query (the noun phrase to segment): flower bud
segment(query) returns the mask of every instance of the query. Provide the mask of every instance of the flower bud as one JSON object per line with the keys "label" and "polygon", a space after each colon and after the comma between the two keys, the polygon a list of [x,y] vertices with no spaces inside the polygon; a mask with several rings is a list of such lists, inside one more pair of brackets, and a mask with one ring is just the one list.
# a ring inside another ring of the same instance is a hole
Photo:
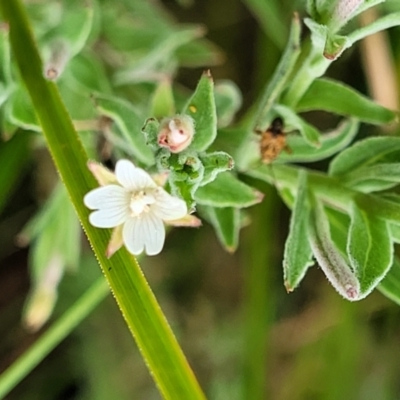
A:
{"label": "flower bud", "polygon": [[164,119],[161,123],[159,132],[158,137],[158,144],[159,146],[168,148],[172,153],[178,153],[182,151],[188,147],[191,143],[195,132],[194,128],[194,124],[193,120],[189,116],[183,115],[178,115],[173,118]]}

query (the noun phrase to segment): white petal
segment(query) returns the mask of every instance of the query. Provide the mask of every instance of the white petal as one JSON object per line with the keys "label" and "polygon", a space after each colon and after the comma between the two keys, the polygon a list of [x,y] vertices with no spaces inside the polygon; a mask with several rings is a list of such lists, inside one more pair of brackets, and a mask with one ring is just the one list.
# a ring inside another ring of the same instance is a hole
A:
{"label": "white petal", "polygon": [[118,185],[108,185],[106,186],[97,188],[91,191],[84,196],[84,204],[90,209],[98,209],[121,208],[127,208],[129,204],[129,193],[122,187]]}
{"label": "white petal", "polygon": [[155,182],[151,178],[149,174],[142,169],[134,166],[134,164],[127,160],[119,160],[116,165],[115,172],[118,181],[122,186],[128,190],[133,191],[143,190],[143,189],[156,187]]}
{"label": "white petal", "polygon": [[91,225],[99,228],[113,228],[118,226],[122,224],[126,221],[128,217],[128,213],[121,210],[120,211],[116,210],[112,211],[108,210],[98,210],[100,211],[95,211],[91,213],[89,217],[89,221]]}
{"label": "white petal", "polygon": [[129,218],[125,224],[124,223],[123,236],[124,242],[129,252],[135,255],[140,254],[144,249],[147,255],[155,255],[161,252],[165,238],[165,229],[162,221],[150,212],[145,214],[140,217],[133,218]]}
{"label": "white petal", "polygon": [[187,208],[186,204],[183,200],[176,197],[172,196],[164,190],[159,187],[155,195],[156,203],[150,207],[153,213],[158,217],[165,221],[179,219],[184,217],[187,213]]}

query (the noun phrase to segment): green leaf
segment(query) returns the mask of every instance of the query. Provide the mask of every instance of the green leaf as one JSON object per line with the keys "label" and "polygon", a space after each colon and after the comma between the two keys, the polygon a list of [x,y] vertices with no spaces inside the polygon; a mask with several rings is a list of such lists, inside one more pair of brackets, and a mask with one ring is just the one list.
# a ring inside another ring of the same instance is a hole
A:
{"label": "green leaf", "polygon": [[9,140],[10,141],[4,142],[0,141],[0,158],[1,162],[0,175],[0,213],[9,199],[11,198],[11,192],[15,185],[23,176],[23,174],[30,160],[30,146],[32,139],[32,133],[20,131]]}
{"label": "green leaf", "polygon": [[218,127],[225,127],[229,125],[232,121],[236,113],[240,108],[242,104],[242,95],[239,88],[236,84],[229,80],[223,80],[217,82],[215,86],[215,99],[218,122]]}
{"label": "green leaf", "polygon": [[378,218],[371,214],[367,213],[359,208],[354,202],[351,211],[351,222],[348,236],[347,251],[350,263],[353,270],[357,277],[360,284],[360,294],[359,299],[366,297],[378,284],[387,273],[392,264],[393,256],[393,248],[388,227],[386,221]]}
{"label": "green leaf", "polygon": [[215,230],[218,238],[220,242],[228,252],[233,252],[237,249],[240,227],[240,210],[232,207],[221,208],[217,208],[206,206],[202,206],[198,209],[203,217],[211,223]]}
{"label": "green leaf", "polygon": [[296,106],[296,111],[301,112],[313,110],[322,110],[346,116],[352,116],[357,118],[364,122],[375,124],[383,124],[391,122],[396,118],[396,113],[386,108],[379,105],[348,86],[333,80],[322,78],[314,81]]}
{"label": "green leaf", "polygon": [[300,283],[309,267],[313,264],[312,253],[308,238],[308,223],[310,211],[307,195],[307,173],[301,170],[299,177],[298,189],[291,217],[288,237],[285,244],[283,266],[285,287],[288,292],[293,291]]}
{"label": "green leaf", "polygon": [[287,28],[284,22],[285,20],[278,2],[259,0],[245,0],[244,2],[251,11],[260,24],[261,27],[265,33],[270,39],[279,49],[283,49],[285,45],[285,39],[287,36]]}
{"label": "green leaf", "polygon": [[228,154],[224,152],[218,151],[220,152],[207,153],[199,155],[199,157],[204,166],[204,174],[202,179],[201,186],[203,186],[213,181],[219,173],[233,169],[234,163],[232,157]]}
{"label": "green leaf", "polygon": [[105,229],[96,229],[88,222],[89,210],[83,205],[83,198],[87,192],[97,186],[96,181],[87,168],[87,157],[84,149],[71,121],[54,82],[50,82],[44,79],[42,65],[23,6],[19,0],[11,1],[1,1],[0,6],[3,16],[10,26],[10,38],[12,49],[20,71],[20,75],[24,81],[30,95],[50,151],[84,229],[125,320],[137,343],[139,349],[163,396],[172,399],[201,399],[205,398],[154,296],[135,258],[131,256],[125,248],[121,249],[109,260],[104,253],[110,237],[110,231]]}
{"label": "green leaf", "polygon": [[74,86],[75,90],[82,91],[98,92],[106,94],[111,94],[112,91],[110,83],[103,66],[99,61],[94,54],[80,53],[69,62],[68,67],[65,71],[63,77],[68,83],[69,86]]}
{"label": "green leaf", "polygon": [[351,119],[343,121],[334,131],[322,134],[320,140],[320,147],[318,148],[311,147],[307,141],[303,137],[296,135],[287,135],[287,141],[288,146],[291,150],[291,153],[282,152],[277,159],[276,162],[313,162],[325,159],[333,155],[348,146],[358,133],[359,123],[357,119]]}
{"label": "green leaf", "polygon": [[356,170],[378,162],[379,160],[396,151],[400,151],[400,137],[373,137],[358,142],[349,148],[343,151],[331,161],[329,168],[329,175],[342,176],[349,173],[354,173]]}
{"label": "green leaf", "polygon": [[221,50],[213,43],[204,38],[200,38],[191,42],[184,44],[177,49],[175,54],[179,62],[180,66],[194,68],[200,68],[206,66],[204,65],[210,66],[217,65],[221,64],[224,60],[224,56]]}
{"label": "green leaf", "polygon": [[5,117],[8,121],[17,126],[23,128],[27,130],[31,130],[37,132],[41,131],[34,109],[30,100],[26,92],[23,88],[17,88],[12,94],[6,104],[5,109]]}
{"label": "green leaf", "polygon": [[377,287],[378,290],[387,297],[396,303],[400,305],[400,262],[399,258],[395,256],[393,262],[393,264],[390,269],[386,275]]}
{"label": "green leaf", "polygon": [[[3,25],[0,28],[0,81],[4,87],[9,86],[12,82],[11,63],[10,54],[9,35],[9,31],[7,26]],[[3,96],[3,94],[0,95]]]}
{"label": "green leaf", "polygon": [[385,190],[394,187],[400,183],[400,163],[381,163],[356,169],[355,171],[347,174],[342,177],[342,182],[347,185],[357,190],[369,193],[369,192]]}
{"label": "green leaf", "polygon": [[154,149],[159,149],[158,140],[158,135],[160,127],[160,123],[155,119],[154,118],[150,118],[146,120],[144,125],[141,130],[145,137],[146,144],[150,146]]}
{"label": "green leaf", "polygon": [[343,256],[332,241],[330,232],[329,221],[322,203],[312,195],[312,200],[309,224],[309,235],[311,247],[314,255],[327,278],[335,289],[346,299],[350,301],[358,300],[360,293],[360,285],[354,273]]}
{"label": "green leaf", "polygon": [[175,112],[175,107],[172,89],[171,80],[165,79],[160,81],[153,95],[151,102],[151,106],[150,115],[158,119],[165,117],[172,116]]}
{"label": "green leaf", "polygon": [[[78,6],[73,6],[74,2],[70,2],[70,7],[72,8],[65,7],[61,23],[53,33],[53,37],[61,38],[68,43],[70,55],[71,58],[80,52],[86,43],[92,28],[93,16],[93,7],[90,0],[83,3],[79,2],[79,6],[76,1],[75,4]],[[69,3],[65,3],[66,6]]]}
{"label": "green leaf", "polygon": [[290,108],[283,105],[275,105],[274,110],[283,118],[285,125],[295,129],[298,130],[306,142],[310,145],[315,148],[320,148],[320,134],[318,130],[314,127],[306,122],[300,117]]}
{"label": "green leaf", "polygon": [[192,142],[190,148],[200,151],[205,151],[215,140],[217,133],[217,117],[214,96],[214,84],[210,72],[206,70],[203,74],[199,82],[195,91],[182,111],[182,114],[186,114],[192,117],[195,123],[195,134]]}
{"label": "green leaf", "polygon": [[366,37],[386,29],[400,25],[400,12],[392,13],[379,18],[372,22],[356,30],[348,35],[349,43],[349,47],[358,41]]}
{"label": "green leaf", "polygon": [[104,95],[96,95],[95,98],[96,105],[100,113],[114,120],[121,132],[122,136],[130,147],[124,150],[132,154],[141,162],[147,165],[152,165],[155,161],[151,148],[146,144],[146,140],[142,132],[143,121],[140,117],[136,109],[128,102],[122,99]]}
{"label": "green leaf", "polygon": [[218,175],[215,180],[206,185],[199,188],[198,189],[195,194],[195,200],[200,204],[219,208],[226,207],[232,207],[241,208],[248,207],[261,201],[263,197],[261,193],[240,181],[233,175],[230,173],[226,172]]}

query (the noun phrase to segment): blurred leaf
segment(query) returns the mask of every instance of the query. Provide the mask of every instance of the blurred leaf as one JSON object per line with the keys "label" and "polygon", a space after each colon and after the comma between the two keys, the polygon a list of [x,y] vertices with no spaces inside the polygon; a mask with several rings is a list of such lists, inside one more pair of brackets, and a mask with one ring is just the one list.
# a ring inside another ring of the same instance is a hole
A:
{"label": "blurred leaf", "polygon": [[172,89],[171,80],[165,79],[159,82],[153,95],[151,102],[151,109],[149,114],[156,118],[161,118],[171,116],[175,113],[175,106]]}
{"label": "blurred leaf", "polygon": [[395,256],[393,262],[393,264],[390,269],[386,275],[377,287],[378,290],[387,297],[399,305],[400,305],[400,262],[399,258]]}
{"label": "blurred leaf", "polygon": [[379,18],[372,22],[354,31],[348,35],[349,43],[349,47],[358,41],[364,38],[373,34],[390,28],[395,27],[400,25],[400,12],[396,12],[384,16]]}
{"label": "blurred leaf", "polygon": [[20,131],[7,142],[0,142],[0,158],[1,162],[0,175],[0,213],[8,201],[11,197],[11,192],[18,181],[23,175],[23,173],[30,159],[30,147],[32,136],[31,132],[26,132]]}
{"label": "blurred leaf", "polygon": [[270,39],[279,49],[283,49],[285,45],[285,39],[287,36],[287,30],[282,13],[277,6],[282,4],[276,1],[254,0],[244,0],[244,2],[250,9],[253,12],[254,16],[259,22],[265,33]]}
{"label": "blurred leaf", "polygon": [[384,159],[385,156],[396,151],[400,151],[400,137],[373,137],[358,142],[343,151],[332,160],[329,167],[329,175],[340,176],[350,173],[355,173],[355,171],[373,164],[378,163],[380,159]]}
{"label": "blurred leaf", "polygon": [[293,291],[300,283],[309,267],[313,264],[312,253],[308,237],[308,226],[310,209],[307,197],[307,174],[304,170],[300,172],[297,193],[290,221],[289,233],[285,245],[283,265],[284,275],[284,281],[287,292]]}
{"label": "blurred leaf", "polygon": [[229,207],[244,208],[260,202],[263,197],[261,193],[240,181],[230,173],[226,172],[218,175],[215,180],[204,186],[198,188],[194,196],[196,201],[200,204],[220,208]]}
{"label": "blurred leaf", "polygon": [[130,103],[122,99],[104,95],[96,95],[95,98],[96,105],[100,113],[114,120],[120,131],[123,137],[129,146],[125,151],[132,154],[141,162],[147,165],[151,165],[154,164],[154,157],[150,148],[147,144],[143,133],[142,132],[143,120],[141,120],[137,111]]}
{"label": "blurred leaf", "polygon": [[224,55],[222,51],[216,45],[204,38],[200,38],[191,42],[181,45],[176,51],[176,56],[179,62],[180,66],[185,67],[191,68],[208,66],[212,66],[221,64],[224,60]]}
{"label": "blurred leaf", "polygon": [[5,113],[4,117],[8,120],[13,124],[19,127],[37,132],[41,131],[34,109],[30,100],[24,88],[20,87],[14,91],[9,99],[6,104],[5,109]]}
{"label": "blurred leaf", "polygon": [[314,81],[296,106],[296,110],[299,112],[314,110],[322,110],[335,113],[340,115],[356,117],[362,121],[373,124],[384,124],[393,121],[396,117],[396,113],[386,108],[379,105],[353,89],[339,82],[328,79],[322,78]]}
{"label": "blurred leaf", "polygon": [[64,11],[62,15],[61,23],[56,27],[55,31],[51,32],[52,38],[57,40],[61,38],[68,43],[70,58],[71,58],[80,52],[86,43],[92,27],[93,17],[93,7],[90,0],[86,0],[85,2],[76,2],[70,0],[69,2],[63,3],[64,7]]}
{"label": "blurred leaf", "polygon": [[126,67],[115,74],[115,84],[120,85],[150,80],[154,81],[155,76],[165,76],[166,72],[165,66],[176,62],[174,55],[177,49],[184,44],[190,42],[203,35],[203,29],[198,26],[185,26],[178,30],[172,31],[170,33],[157,38],[157,42],[148,47],[142,57],[136,57],[133,62]]}
{"label": "blurred leaf", "polygon": [[186,114],[192,117],[195,123],[195,134],[190,147],[198,151],[205,151],[215,140],[217,133],[217,117],[214,96],[214,87],[212,78],[210,72],[206,70],[203,74],[193,94],[182,111],[183,114]]}
{"label": "blurred leaf", "polygon": [[348,146],[358,133],[359,123],[357,119],[350,119],[344,121],[334,130],[328,133],[322,134],[320,138],[320,147],[318,148],[311,147],[308,142],[306,142],[304,138],[298,135],[288,135],[287,139],[288,146],[291,150],[291,154],[282,152],[279,156],[276,162],[313,162],[325,159],[333,155]]}
{"label": "blurred leaf", "polygon": [[[12,82],[11,65],[10,54],[9,35],[9,31],[7,26],[3,25],[0,28],[0,80],[1,84],[5,87],[11,84]],[[4,96],[1,94],[1,98]],[[3,102],[1,100],[0,104]]]}
{"label": "blurred leaf", "polygon": [[400,163],[382,163],[358,168],[354,171],[347,174],[342,177],[342,182],[347,185],[357,190],[364,192],[369,192],[385,190],[394,187],[400,183]]}
{"label": "blurred leaf", "polygon": [[226,250],[233,253],[237,248],[240,228],[240,210],[232,207],[217,208],[206,206],[201,206],[199,209],[202,215],[205,214],[205,218],[211,223],[215,230],[219,240]]}
{"label": "blurred leaf", "polygon": [[351,210],[351,221],[348,238],[347,251],[351,266],[360,283],[360,298],[366,297],[385,276],[392,264],[393,256],[393,247],[391,241],[388,227],[386,221],[378,218],[358,208],[354,203]]}
{"label": "blurred leaf", "polygon": [[71,60],[64,74],[64,78],[70,86],[75,86],[75,90],[82,90],[94,92],[99,92],[107,94],[111,94],[112,91],[110,83],[103,66],[99,61],[94,54],[86,53],[79,54]]}
{"label": "blurred leaf", "polygon": [[237,85],[231,81],[227,80],[221,80],[216,83],[214,91],[218,122],[218,127],[225,127],[229,125],[232,121],[236,113],[240,108],[242,104],[242,95]]}
{"label": "blurred leaf", "polygon": [[234,163],[232,157],[228,154],[224,152],[214,152],[212,153],[206,153],[198,156],[200,159],[204,166],[204,174],[201,183],[201,187],[213,181],[219,173],[233,169]]}
{"label": "blurred leaf", "polygon": [[291,108],[278,104],[274,106],[274,110],[284,119],[285,128],[287,125],[299,131],[302,136],[307,143],[313,147],[316,148],[320,147],[320,133],[316,128],[309,124],[296,114]]}
{"label": "blurred leaf", "polygon": [[354,301],[358,299],[360,292],[360,285],[356,277],[347,262],[332,241],[329,226],[329,221],[325,212],[323,204],[314,196],[311,206],[311,212],[309,221],[310,233],[310,242],[313,253],[321,268],[332,285],[344,298],[350,301]]}

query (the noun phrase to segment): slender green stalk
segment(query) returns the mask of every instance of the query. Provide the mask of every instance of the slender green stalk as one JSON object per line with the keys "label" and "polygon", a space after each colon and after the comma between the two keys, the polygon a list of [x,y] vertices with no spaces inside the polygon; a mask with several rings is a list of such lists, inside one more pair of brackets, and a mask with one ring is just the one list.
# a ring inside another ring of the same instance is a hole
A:
{"label": "slender green stalk", "polygon": [[244,390],[243,399],[262,400],[268,397],[266,393],[267,359],[267,348],[269,328],[274,314],[274,294],[271,290],[271,276],[275,262],[275,228],[276,208],[278,204],[276,195],[273,188],[268,187],[266,194],[266,201],[253,209],[253,220],[249,234],[246,238],[245,255],[245,289],[244,308],[245,322],[244,373]]}
{"label": "slender green stalk", "polygon": [[168,324],[136,260],[123,248],[110,259],[106,257],[105,252],[110,236],[109,230],[96,229],[90,225],[88,218],[89,210],[83,205],[83,197],[91,189],[98,186],[87,168],[87,156],[59,94],[56,83],[47,81],[43,76],[43,66],[31,32],[26,14],[19,0],[0,0],[1,9],[4,17],[9,24],[11,46],[25,84],[27,88],[56,166],[65,185],[105,276],[129,328],[135,338],[139,348],[163,396],[167,399],[179,400],[204,399],[204,396]]}
{"label": "slender green stalk", "polygon": [[85,293],[82,297],[39,338],[29,349],[6,370],[0,375],[0,400],[17,385],[21,380],[27,376],[32,369],[36,366],[64,339],[88,316],[109,293],[109,289],[107,284],[102,276]]}

